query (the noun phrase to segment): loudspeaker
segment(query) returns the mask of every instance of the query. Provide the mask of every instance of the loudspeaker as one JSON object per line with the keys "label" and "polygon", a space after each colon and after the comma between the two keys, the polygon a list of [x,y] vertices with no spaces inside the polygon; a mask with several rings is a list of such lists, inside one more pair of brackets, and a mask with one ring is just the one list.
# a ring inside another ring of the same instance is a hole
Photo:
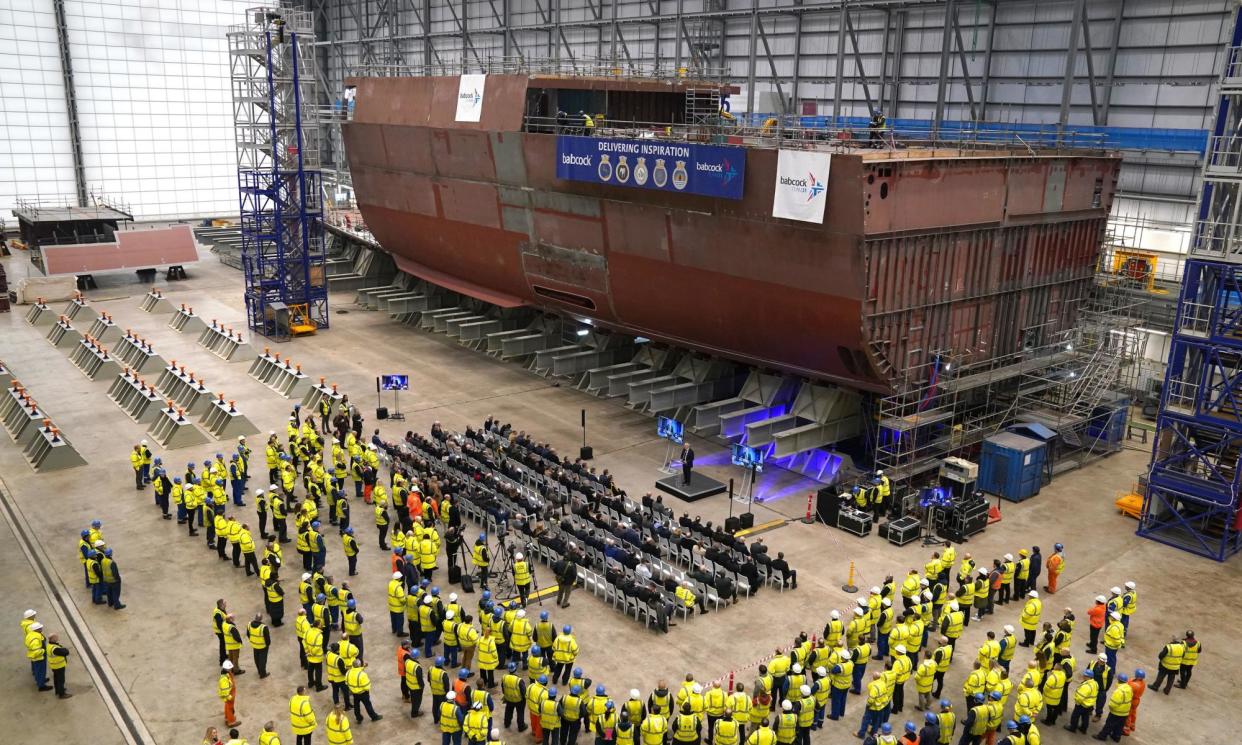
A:
{"label": "loudspeaker", "polygon": [[741,528],[741,521],[739,516],[726,518],[725,525],[725,532],[731,534],[737,533]]}
{"label": "loudspeaker", "polygon": [[593,446],[584,446],[580,448],[580,459],[585,460],[591,460],[593,457]]}
{"label": "loudspeaker", "polygon": [[819,520],[830,526],[836,526],[841,504],[837,491],[832,487],[824,487],[819,490],[816,501],[816,514]]}
{"label": "loudspeaker", "polygon": [[376,408],[376,418],[380,420],[384,420],[388,419],[389,413],[387,407],[381,406]]}
{"label": "loudspeaker", "polygon": [[747,512],[749,513],[744,513],[739,516],[740,524],[742,529],[750,529],[754,527],[754,514]]}

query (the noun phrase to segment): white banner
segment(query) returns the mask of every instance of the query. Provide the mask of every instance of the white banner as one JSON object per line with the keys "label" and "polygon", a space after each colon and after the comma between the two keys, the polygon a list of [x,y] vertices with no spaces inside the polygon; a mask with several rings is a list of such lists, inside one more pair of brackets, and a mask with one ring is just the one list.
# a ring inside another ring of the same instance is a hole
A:
{"label": "white banner", "polygon": [[459,122],[480,122],[485,87],[486,75],[480,74],[465,74],[460,76],[459,87],[455,120]]}
{"label": "white banner", "polygon": [[826,192],[829,175],[831,155],[826,153],[784,150],[779,150],[772,213],[774,217],[822,224],[827,200]]}

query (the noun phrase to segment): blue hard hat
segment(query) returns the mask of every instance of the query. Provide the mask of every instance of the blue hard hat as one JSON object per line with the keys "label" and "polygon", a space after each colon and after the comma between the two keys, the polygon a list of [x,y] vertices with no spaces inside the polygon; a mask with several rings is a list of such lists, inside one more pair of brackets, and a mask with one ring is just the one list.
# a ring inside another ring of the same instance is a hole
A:
{"label": "blue hard hat", "polygon": [[542,650],[538,644],[534,644],[530,649],[530,654],[537,655],[541,654]]}
{"label": "blue hard hat", "polygon": [[1055,543],[1054,547],[1056,551],[1061,551],[1064,549],[1063,544],[1059,543]]}
{"label": "blue hard hat", "polygon": [[606,692],[606,687],[602,684],[598,684],[595,691],[596,695],[604,695]]}
{"label": "blue hard hat", "polygon": [[933,724],[937,723],[938,719],[935,713],[931,712],[927,712],[925,715],[925,722],[928,724]]}
{"label": "blue hard hat", "polygon": [[581,667],[575,667],[572,672],[573,676],[577,677],[582,678],[583,672]]}
{"label": "blue hard hat", "polygon": [[182,479],[178,476],[174,476],[173,481],[174,483],[178,484],[182,483]]}
{"label": "blue hard hat", "polygon": [[1014,730],[1018,728],[1018,724],[1015,720],[1010,720],[1006,722],[1006,728],[1009,730]]}
{"label": "blue hard hat", "polygon": [[188,462],[187,464],[187,468],[189,469],[193,469],[195,467],[195,463],[193,462]]}
{"label": "blue hard hat", "polygon": [[440,593],[440,589],[438,586],[434,586],[431,588],[431,592],[432,596],[438,596]]}
{"label": "blue hard hat", "polygon": [[92,528],[100,528],[102,524],[100,520],[93,520],[91,524]]}
{"label": "blue hard hat", "polygon": [[581,686],[577,684],[573,684],[575,685],[571,686],[570,693],[574,695],[581,695]]}
{"label": "blue hard hat", "polygon": [[320,522],[316,520],[311,523],[311,527],[317,530],[320,526]]}
{"label": "blue hard hat", "polygon": [[892,730],[891,724],[886,722],[881,725],[881,732],[884,734],[891,734]]}
{"label": "blue hard hat", "polygon": [[351,609],[357,608],[356,607],[356,600],[352,598],[347,601],[347,607]]}
{"label": "blue hard hat", "polygon": [[352,526],[346,528],[345,533],[352,536],[354,534],[354,530]]}
{"label": "blue hard hat", "polygon": [[493,610],[493,620],[499,620],[503,618],[503,613],[500,607]]}
{"label": "blue hard hat", "polygon": [[552,698],[556,698],[558,694],[558,690],[554,685],[548,689],[548,695]]}
{"label": "blue hard hat", "polygon": [[153,464],[161,464],[163,460],[159,457],[155,457],[153,462],[155,463]]}
{"label": "blue hard hat", "polygon": [[1024,725],[1029,724],[1032,722],[1031,718],[1027,715],[1023,715],[1019,717],[1018,723]]}
{"label": "blue hard hat", "polygon": [[1135,670],[1134,675],[1135,679],[1145,679],[1146,675],[1145,670],[1141,668]]}
{"label": "blue hard hat", "polygon": [[211,466],[211,461],[209,460],[205,460],[204,462],[203,460],[203,465],[209,467]]}
{"label": "blue hard hat", "polygon": [[1000,691],[992,691],[991,696],[992,700],[999,700],[1003,697]]}
{"label": "blue hard hat", "polygon": [[231,460],[239,460],[239,454],[235,453],[234,453],[231,458]]}
{"label": "blue hard hat", "polygon": [[1117,681],[1121,683],[1127,682],[1129,678],[1125,673],[1117,673]]}
{"label": "blue hard hat", "polygon": [[218,485],[222,486],[226,483],[224,479],[216,479],[215,483]]}
{"label": "blue hard hat", "polygon": [[223,459],[223,455],[219,453],[215,453],[215,458],[219,459]]}
{"label": "blue hard hat", "polygon": [[478,538],[478,540],[483,541],[487,540],[486,539],[486,533],[481,533]]}
{"label": "blue hard hat", "polygon": [[397,546],[392,548],[392,552],[397,555],[400,555],[404,553],[403,547]]}
{"label": "blue hard hat", "polygon": [[[104,552],[105,557],[110,557],[113,555],[113,551],[111,548],[107,548]],[[1124,682],[1125,677],[1126,676],[1122,675],[1118,678]]]}
{"label": "blue hard hat", "polygon": [[537,682],[541,684],[546,685],[548,681],[547,676],[542,674],[537,678]]}
{"label": "blue hard hat", "polygon": [[984,694],[980,692],[973,695],[973,700],[977,703],[982,703],[984,700]]}
{"label": "blue hard hat", "polygon": [[466,679],[470,676],[470,671],[465,668],[459,669],[458,675],[459,679]]}
{"label": "blue hard hat", "polygon": [[605,704],[606,711],[607,710],[611,710],[615,708],[614,702],[612,700],[608,700]]}
{"label": "blue hard hat", "polygon": [[511,672],[516,671],[516,670],[518,666],[516,662],[509,662],[507,666],[507,669]]}
{"label": "blue hard hat", "polygon": [[549,618],[549,612],[545,610],[541,612],[539,617],[541,621],[547,621]]}
{"label": "blue hard hat", "polygon": [[316,600],[318,601],[322,601],[326,600],[326,598],[325,594],[321,593],[320,593],[316,595]]}
{"label": "blue hard hat", "polygon": [[948,699],[940,699],[940,706],[943,708],[951,708],[952,702]]}
{"label": "blue hard hat", "polygon": [[907,721],[904,726],[905,731],[913,733],[917,730],[915,723],[910,721]]}
{"label": "blue hard hat", "polygon": [[425,588],[429,585],[429,581],[427,579],[424,579],[420,580],[419,585],[421,588]]}
{"label": "blue hard hat", "polygon": [[83,529],[80,534],[82,538],[86,538],[89,536],[90,532],[89,530]]}
{"label": "blue hard hat", "polygon": [[1095,678],[1095,673],[1090,667],[1083,669],[1082,674],[1090,678]]}
{"label": "blue hard hat", "polygon": [[413,658],[418,658],[420,654],[418,647],[413,647],[409,652],[409,656]]}
{"label": "blue hard hat", "polygon": [[434,663],[437,666],[442,666],[446,659],[442,656],[436,656]]}
{"label": "blue hard hat", "polygon": [[481,596],[481,600],[485,601],[491,599],[491,594],[490,590],[484,590]]}
{"label": "blue hard hat", "polygon": [[566,634],[568,634],[572,632],[572,626],[567,624],[563,626],[562,632]]}

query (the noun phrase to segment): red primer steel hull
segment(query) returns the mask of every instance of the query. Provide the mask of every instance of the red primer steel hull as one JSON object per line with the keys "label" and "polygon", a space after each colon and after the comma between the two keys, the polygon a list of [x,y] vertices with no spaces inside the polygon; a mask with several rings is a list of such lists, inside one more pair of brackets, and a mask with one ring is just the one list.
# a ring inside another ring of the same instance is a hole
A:
{"label": "red primer steel hull", "polygon": [[777,150],[748,148],[744,198],[736,201],[557,180],[555,136],[519,131],[527,76],[489,76],[480,124],[452,122],[457,78],[359,78],[355,117],[343,130],[358,205],[370,230],[403,270],[498,305],[526,305],[589,319],[611,328],[779,370],[881,392],[891,390],[906,368],[926,363],[936,351],[953,350],[978,360],[1008,354],[1074,325],[1077,304],[1087,296],[1116,179],[1119,159],[1103,155],[1035,156],[1006,153],[847,150],[833,155],[826,214],[822,226],[771,217]]}

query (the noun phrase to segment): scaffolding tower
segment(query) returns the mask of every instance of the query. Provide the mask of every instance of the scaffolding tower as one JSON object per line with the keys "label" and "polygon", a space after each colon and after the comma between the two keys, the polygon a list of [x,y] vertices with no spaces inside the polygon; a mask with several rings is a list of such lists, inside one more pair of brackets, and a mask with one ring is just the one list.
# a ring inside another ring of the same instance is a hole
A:
{"label": "scaffolding tower", "polygon": [[1236,9],[1232,38],[1220,84],[1216,119],[1205,157],[1195,237],[1184,269],[1138,532],[1138,534],[1221,562],[1242,549],[1242,516],[1239,512],[1240,458],[1242,454],[1242,204],[1242,29]]}
{"label": "scaffolding tower", "polygon": [[313,18],[310,11],[274,6],[247,9],[245,23],[230,29],[229,39],[238,177],[243,266],[248,325],[255,332],[274,338],[286,333],[283,310],[288,310],[288,324],[304,331],[329,327],[322,205],[319,128],[315,108],[318,101],[315,78]]}

